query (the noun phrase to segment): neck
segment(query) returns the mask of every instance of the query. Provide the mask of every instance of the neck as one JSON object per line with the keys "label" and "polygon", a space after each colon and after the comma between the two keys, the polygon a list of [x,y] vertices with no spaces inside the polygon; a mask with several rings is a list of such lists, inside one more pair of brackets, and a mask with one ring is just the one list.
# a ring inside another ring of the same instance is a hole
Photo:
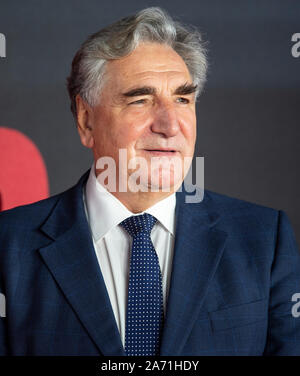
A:
{"label": "neck", "polygon": [[[174,186],[170,186],[167,192],[164,192],[162,188],[159,188],[158,191],[153,192],[150,186],[146,187],[145,191],[139,190],[136,192],[132,192],[127,183],[127,189],[125,192],[119,189],[119,182],[117,178],[116,184],[112,184],[113,189],[115,190],[109,189],[109,185],[104,187],[123,204],[127,209],[133,213],[139,213],[144,211],[158,202],[166,198],[171,195],[178,190],[182,182],[178,182]],[[102,171],[102,170],[94,168],[96,179]],[[97,181],[101,184],[99,180]],[[107,184],[107,182],[104,183]]]}
{"label": "neck", "polygon": [[139,213],[144,211],[158,202],[174,193],[174,192],[109,192],[112,194],[129,210],[133,213]]}

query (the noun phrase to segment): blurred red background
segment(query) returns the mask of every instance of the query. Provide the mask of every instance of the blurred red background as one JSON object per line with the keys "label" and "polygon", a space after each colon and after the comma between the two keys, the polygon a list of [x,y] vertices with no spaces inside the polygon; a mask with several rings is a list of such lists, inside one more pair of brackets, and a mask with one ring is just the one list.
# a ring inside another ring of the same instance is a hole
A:
{"label": "blurred red background", "polygon": [[49,193],[48,176],[46,167],[44,161],[40,152],[36,145],[26,136],[17,130],[5,127],[0,127],[0,211],[6,210],[17,206],[31,203],[48,197]]}

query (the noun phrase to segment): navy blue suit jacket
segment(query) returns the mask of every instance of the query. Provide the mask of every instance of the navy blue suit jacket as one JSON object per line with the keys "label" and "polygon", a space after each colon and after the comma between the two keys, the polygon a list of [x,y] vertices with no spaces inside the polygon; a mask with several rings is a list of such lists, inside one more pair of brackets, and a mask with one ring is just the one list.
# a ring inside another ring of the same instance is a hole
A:
{"label": "navy blue suit jacket", "polygon": [[[170,288],[161,346],[161,355],[300,355],[300,319],[292,316],[292,294],[300,292],[300,258],[293,232],[285,213],[207,191],[202,202],[195,204],[185,203],[184,193],[177,193],[176,217],[176,236]],[[0,355],[125,355],[103,278],[96,257],[82,199],[82,190],[88,175],[86,173],[74,187],[60,194],[34,204],[16,208],[0,214],[0,292],[6,296],[6,318],[0,318]]]}

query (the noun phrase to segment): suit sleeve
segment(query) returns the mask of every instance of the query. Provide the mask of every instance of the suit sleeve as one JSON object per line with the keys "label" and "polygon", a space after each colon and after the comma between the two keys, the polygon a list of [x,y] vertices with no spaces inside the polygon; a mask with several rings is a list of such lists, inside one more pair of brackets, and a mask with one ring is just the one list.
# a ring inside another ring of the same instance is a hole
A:
{"label": "suit sleeve", "polygon": [[270,283],[269,310],[268,333],[264,355],[300,355],[300,315],[295,315],[295,308],[292,307],[297,303],[291,299],[300,293],[300,255],[293,230],[287,216],[283,211],[279,211],[277,228],[275,252],[271,270]]}

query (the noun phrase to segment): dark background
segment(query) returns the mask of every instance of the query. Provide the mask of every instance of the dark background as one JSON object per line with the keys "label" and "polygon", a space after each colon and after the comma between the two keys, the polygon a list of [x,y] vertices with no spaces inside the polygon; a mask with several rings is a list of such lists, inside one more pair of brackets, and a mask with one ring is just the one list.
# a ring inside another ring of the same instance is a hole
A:
{"label": "dark background", "polygon": [[300,179],[299,175],[300,59],[292,56],[292,35],[300,31],[300,1],[290,0],[231,0],[155,1],[111,0],[107,1],[91,0],[36,0],[16,1],[0,0],[0,32],[5,34],[7,43],[6,58],[0,58],[0,125],[20,130],[32,139],[40,149],[48,170],[51,194],[55,194],[73,185],[93,161],[90,151],[81,146],[69,107],[69,101],[65,84],[75,52],[88,35],[122,17],[149,6],[160,6],[182,22],[198,26],[208,43],[210,68],[206,88],[198,102],[198,135],[196,155],[205,156],[205,187],[217,192],[286,211],[291,221],[300,245]]}

